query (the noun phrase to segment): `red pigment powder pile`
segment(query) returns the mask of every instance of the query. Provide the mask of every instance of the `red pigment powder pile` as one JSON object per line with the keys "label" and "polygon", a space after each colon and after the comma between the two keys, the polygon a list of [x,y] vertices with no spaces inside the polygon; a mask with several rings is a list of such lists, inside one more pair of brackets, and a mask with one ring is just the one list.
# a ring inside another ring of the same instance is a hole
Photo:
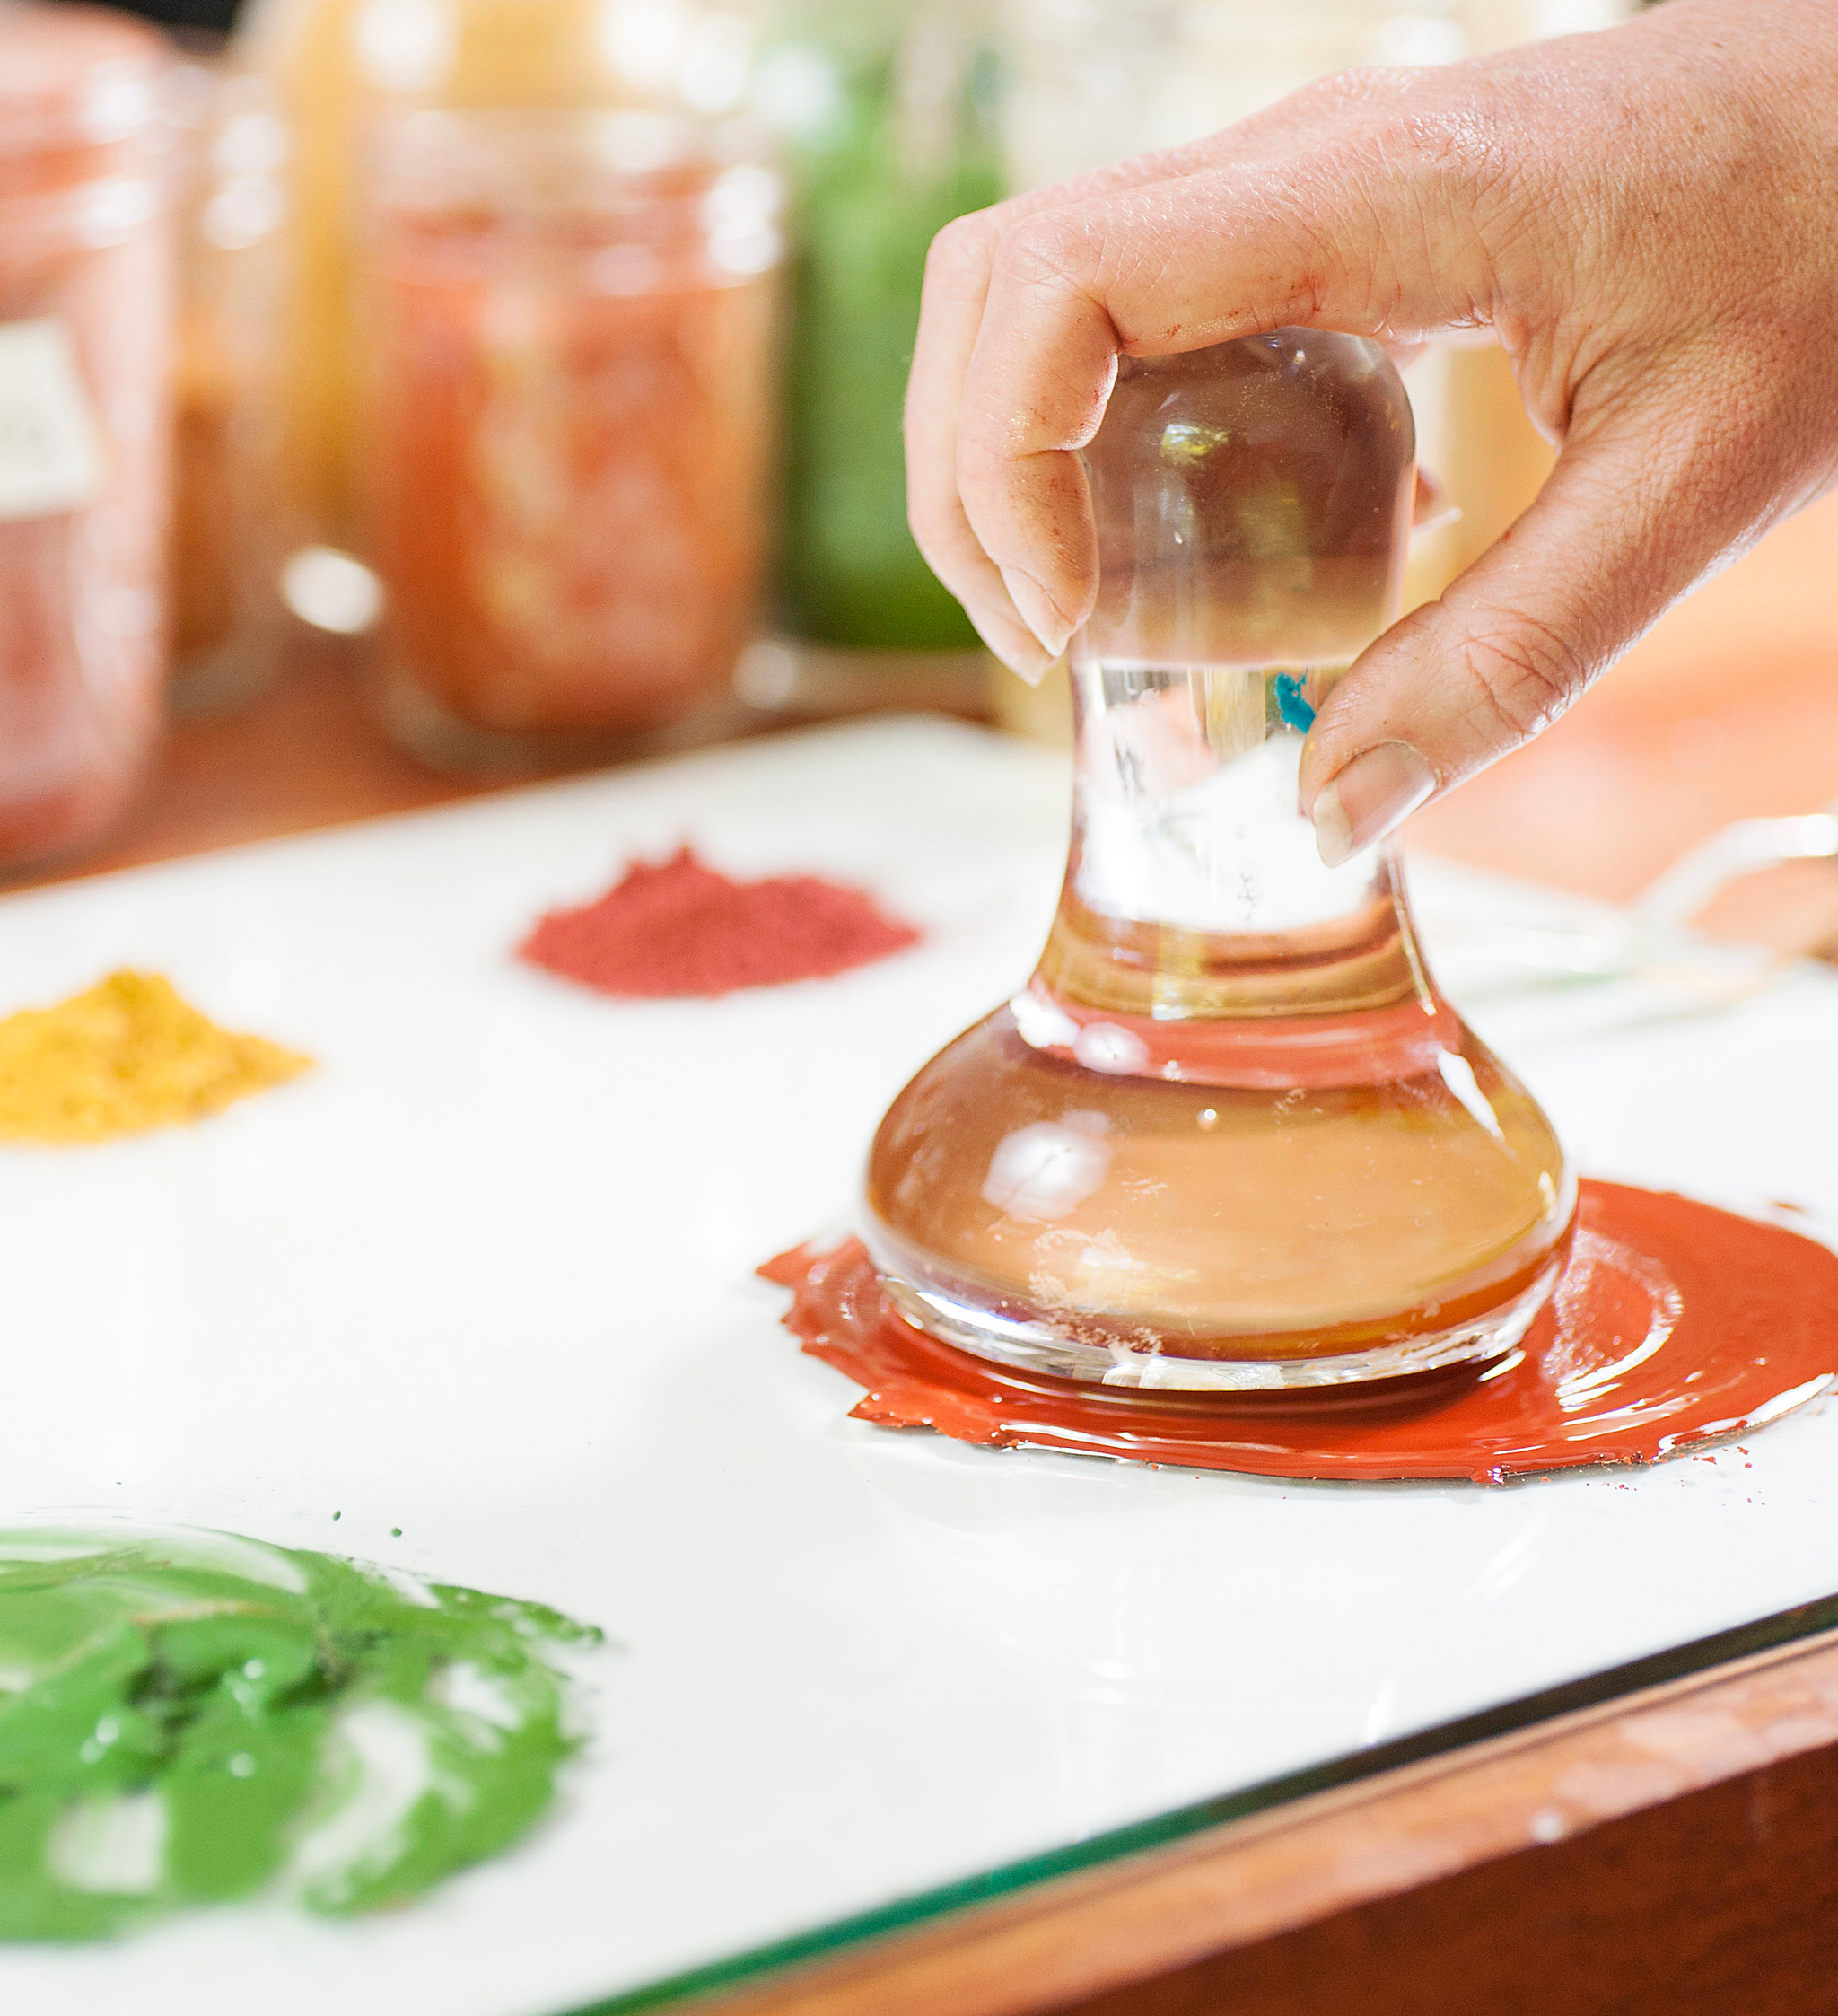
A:
{"label": "red pigment powder pile", "polygon": [[663,863],[635,863],[612,889],[591,904],[544,915],[518,950],[521,960],[614,996],[649,998],[721,995],[736,990],[831,976],[890,955],[919,942],[916,929],[883,913],[866,893],[806,874],[737,882],[704,863],[687,845]]}

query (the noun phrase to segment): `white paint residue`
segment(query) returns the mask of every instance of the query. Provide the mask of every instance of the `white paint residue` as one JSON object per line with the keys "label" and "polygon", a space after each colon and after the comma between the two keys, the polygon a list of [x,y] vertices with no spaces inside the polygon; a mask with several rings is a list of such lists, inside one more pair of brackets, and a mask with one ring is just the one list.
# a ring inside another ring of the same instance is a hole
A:
{"label": "white paint residue", "polygon": [[500,1682],[470,1661],[457,1661],[448,1666],[437,1683],[437,1692],[444,1705],[503,1731],[521,1729],[526,1718],[517,1705],[510,1698]]}
{"label": "white paint residue", "polygon": [[405,1570],[386,1566],[377,1566],[372,1571],[396,1593],[413,1605],[428,1609],[438,1609],[441,1602],[424,1582]]}
{"label": "white paint residue", "polygon": [[1076,1059],[1089,1069],[1107,1074],[1125,1074],[1142,1072],[1149,1060],[1149,1051],[1140,1038],[1121,1025],[1107,1023],[1090,1023],[1080,1030],[1073,1047]]}
{"label": "white paint residue", "polygon": [[1033,1048],[1071,1047],[1079,1040],[1080,1025],[1055,1003],[1026,990],[1011,997],[1009,1007],[1021,1038]]}
{"label": "white paint residue", "polygon": [[402,1824],[434,1781],[425,1725],[395,1704],[373,1700],[351,1710],[338,1720],[331,1740],[354,1755],[358,1767],[355,1787],[342,1805],[302,1840],[291,1865],[295,1881],[314,1884],[333,1874],[387,1861],[400,1851]]}
{"label": "white paint residue", "polygon": [[1480,1088],[1472,1066],[1464,1056],[1445,1048],[1438,1051],[1439,1069],[1445,1083],[1453,1096],[1497,1143],[1505,1145],[1503,1133],[1491,1103]]}
{"label": "white paint residue", "polygon": [[113,1798],[82,1801],[66,1810],[52,1828],[47,1858],[51,1873],[69,1887],[95,1894],[143,1895],[155,1888],[162,1873],[168,1826],[166,1807],[157,1792],[144,1792]]}
{"label": "white paint residue", "polygon": [[1265,732],[1265,675],[1246,668],[1212,668],[1205,673],[1211,725],[1197,718],[1188,674],[1107,668],[1093,682],[1112,688],[1088,726],[1088,748],[1077,785],[1083,844],[1076,854],[1075,887],[1084,903],[1101,913],[1212,933],[1282,931],[1342,918],[1371,894],[1375,856],[1367,848],[1336,869],[1323,864],[1310,824],[1297,814],[1300,734]]}
{"label": "white paint residue", "polygon": [[1039,1122],[1005,1135],[994,1151],[981,1192],[985,1201],[1022,1223],[1047,1222],[1064,1214],[1100,1188],[1109,1169],[1112,1149],[1103,1136],[1109,1123],[1100,1114],[1068,1113],[1063,1122]]}

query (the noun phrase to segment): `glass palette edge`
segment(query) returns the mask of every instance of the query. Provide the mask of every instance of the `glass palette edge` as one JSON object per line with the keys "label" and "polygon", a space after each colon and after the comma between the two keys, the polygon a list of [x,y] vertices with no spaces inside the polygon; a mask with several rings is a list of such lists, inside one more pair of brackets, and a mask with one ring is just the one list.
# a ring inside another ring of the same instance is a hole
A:
{"label": "glass palette edge", "polygon": [[1221,1793],[905,1897],[565,2011],[542,2012],[542,2016],[635,2016],[761,1982],[778,1971],[836,1957],[869,1941],[933,1923],[957,1911],[1011,1898],[1056,1879],[1106,1866],[1186,1840],[1207,1830],[1509,1736],[1588,1710],[1630,1699],[1655,1688],[1838,1632],[1838,1591],[1740,1625],[1231,1792]]}

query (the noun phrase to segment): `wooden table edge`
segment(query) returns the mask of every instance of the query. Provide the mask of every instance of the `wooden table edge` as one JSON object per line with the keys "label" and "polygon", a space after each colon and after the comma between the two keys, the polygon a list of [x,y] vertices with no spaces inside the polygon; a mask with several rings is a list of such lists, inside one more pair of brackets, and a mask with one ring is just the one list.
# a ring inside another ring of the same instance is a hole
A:
{"label": "wooden table edge", "polygon": [[1209,1959],[1509,1856],[1536,1856],[1589,1831],[1816,1751],[1838,1757],[1838,1629],[1210,1828],[1176,1844],[1057,1879],[736,1989],[712,1993],[698,2003],[733,2016],[1032,2016],[1153,1983]]}

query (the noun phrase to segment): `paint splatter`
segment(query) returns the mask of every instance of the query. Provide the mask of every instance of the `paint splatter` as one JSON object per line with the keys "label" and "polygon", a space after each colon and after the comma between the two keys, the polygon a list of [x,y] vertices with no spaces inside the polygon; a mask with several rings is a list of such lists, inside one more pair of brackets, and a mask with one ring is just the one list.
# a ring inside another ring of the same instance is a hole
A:
{"label": "paint splatter", "polygon": [[1307,698],[1305,689],[1306,674],[1278,673],[1273,676],[1273,688],[1281,718],[1287,726],[1305,734],[1311,729],[1317,717],[1317,710]]}

